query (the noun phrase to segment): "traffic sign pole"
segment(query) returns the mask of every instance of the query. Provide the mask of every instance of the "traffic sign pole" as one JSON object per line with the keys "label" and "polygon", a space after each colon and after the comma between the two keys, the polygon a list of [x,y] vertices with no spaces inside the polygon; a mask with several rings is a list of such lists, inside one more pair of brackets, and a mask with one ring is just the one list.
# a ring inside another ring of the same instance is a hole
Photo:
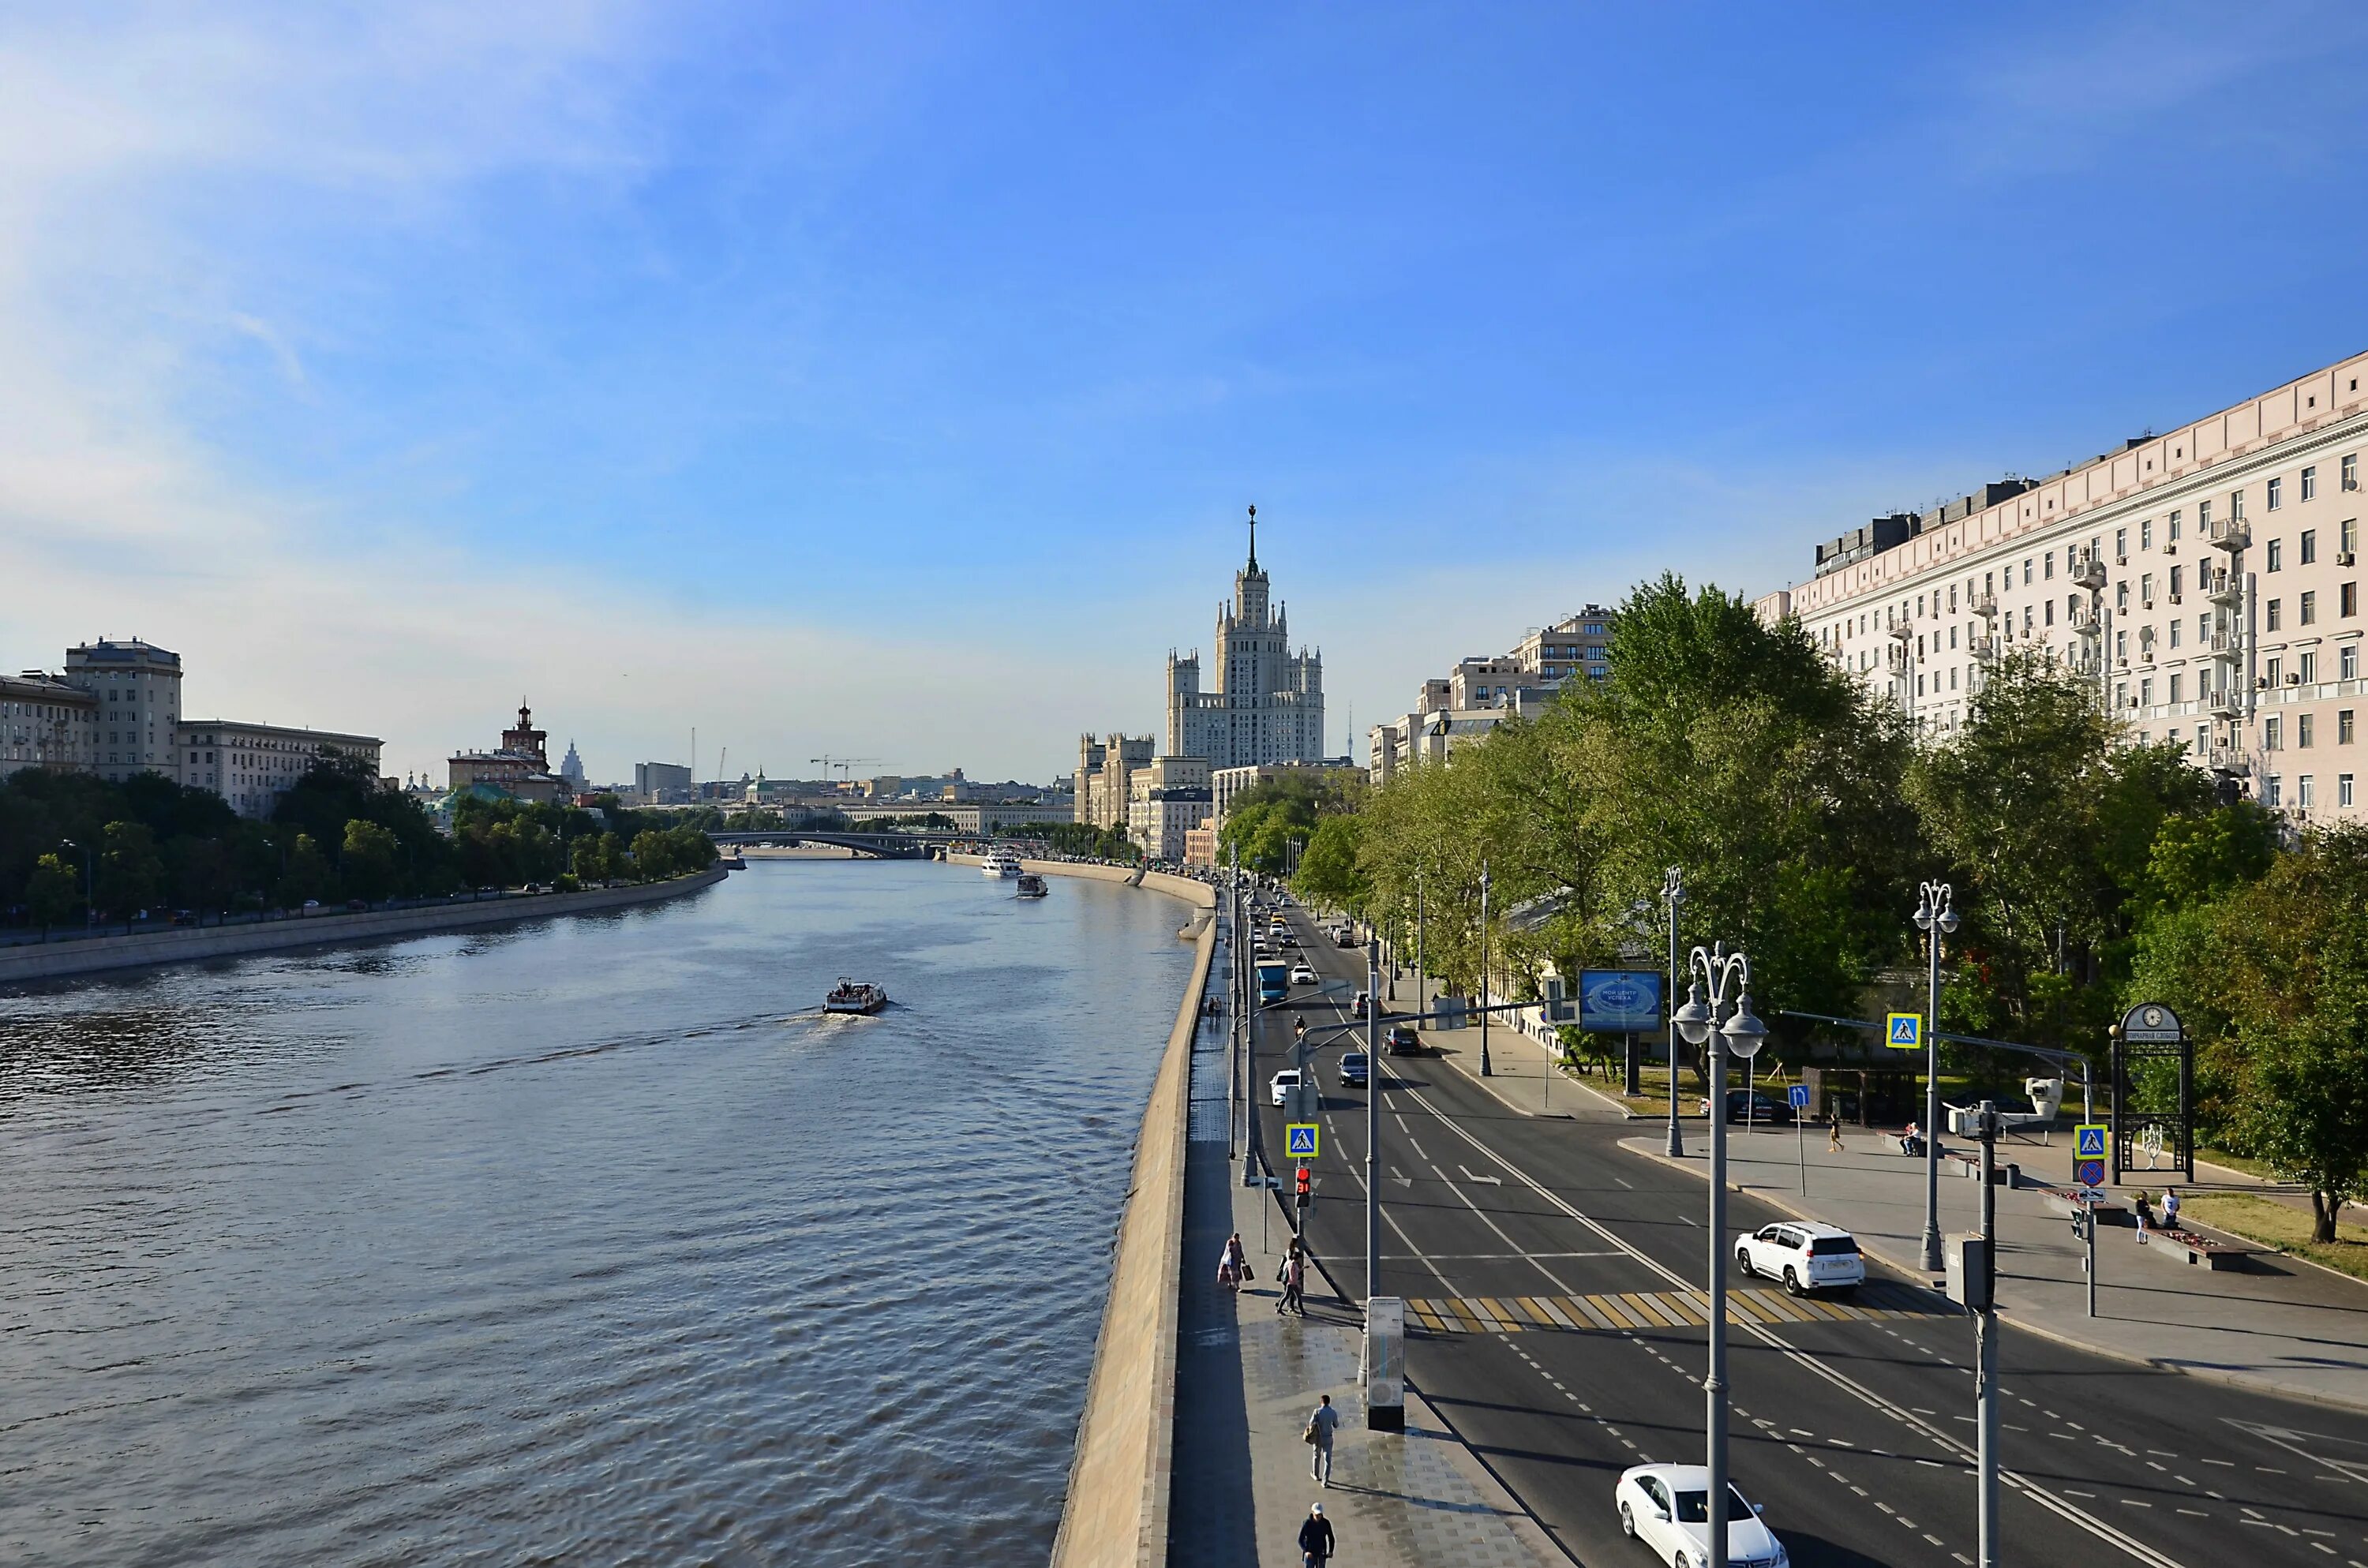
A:
{"label": "traffic sign pole", "polygon": [[1806,1085],[1796,1084],[1788,1090],[1788,1101],[1793,1112],[1796,1131],[1796,1153],[1799,1163],[1799,1190],[1805,1196],[1806,1189],[1805,1172],[1804,1114],[1809,1105],[1809,1094]]}

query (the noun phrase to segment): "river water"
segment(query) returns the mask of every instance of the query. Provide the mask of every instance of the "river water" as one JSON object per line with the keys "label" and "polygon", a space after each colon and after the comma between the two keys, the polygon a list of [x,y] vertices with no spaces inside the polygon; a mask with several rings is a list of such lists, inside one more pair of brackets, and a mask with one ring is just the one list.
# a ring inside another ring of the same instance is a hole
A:
{"label": "river water", "polygon": [[[1057,1521],[1137,1121],[1190,963],[1181,903],[1138,889],[1061,879],[1035,903],[964,867],[763,860],[711,890],[642,910],[0,995],[0,1561],[104,1563],[1042,1563]],[[875,1019],[823,1019],[813,1009],[839,973],[882,981],[897,1004]]]}

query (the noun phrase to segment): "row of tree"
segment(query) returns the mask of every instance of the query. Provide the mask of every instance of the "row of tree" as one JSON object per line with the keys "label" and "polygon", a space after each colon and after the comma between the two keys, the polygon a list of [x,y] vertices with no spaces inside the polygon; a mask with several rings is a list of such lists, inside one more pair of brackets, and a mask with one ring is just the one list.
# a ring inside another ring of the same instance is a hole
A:
{"label": "row of tree", "polygon": [[1521,909],[1488,937],[1493,986],[1531,997],[1539,970],[1658,963],[1666,939],[1666,871],[1680,870],[1683,943],[1725,941],[1751,954],[1756,1007],[1774,1026],[1777,1054],[1798,1059],[1828,1027],[1790,1014],[1863,1017],[1866,991],[1883,971],[1917,964],[1918,934],[1908,919],[1925,880],[1952,882],[1963,926],[1949,946],[1941,1028],[2102,1055],[2109,1026],[2135,998],[2168,1000],[2192,1020],[2209,1066],[2199,1108],[2204,1136],[2263,1159],[2322,1194],[2323,1225],[2368,1177],[2368,839],[2349,830],[2295,832],[2188,763],[2175,744],[2135,744],[2082,681],[2039,653],[1994,664],[1958,730],[1919,740],[1900,712],[1826,660],[1797,624],[1765,626],[1740,599],[1666,577],[1635,590],[1620,612],[1606,679],[1568,691],[1533,722],[1508,722],[1443,762],[1406,767],[1383,789],[1269,801],[1253,820],[1226,823],[1247,866],[1279,873],[1293,853],[1304,895],[1410,929],[1420,899],[1431,968],[1454,987],[1478,984],[1480,873],[1489,872],[1492,915]]}
{"label": "row of tree", "polygon": [[217,795],[147,773],[119,783],[86,775],[23,770],[0,782],[0,907],[14,923],[52,926],[128,919],[167,909],[207,915],[300,906],[308,902],[442,894],[472,888],[584,880],[650,879],[700,869],[712,861],[713,848],[699,827],[659,813],[628,811],[608,800],[593,809],[463,797],[456,807],[453,834],[447,838],[416,799],[381,789],[368,772],[334,759],[322,762],[283,794],[269,822],[242,819]]}

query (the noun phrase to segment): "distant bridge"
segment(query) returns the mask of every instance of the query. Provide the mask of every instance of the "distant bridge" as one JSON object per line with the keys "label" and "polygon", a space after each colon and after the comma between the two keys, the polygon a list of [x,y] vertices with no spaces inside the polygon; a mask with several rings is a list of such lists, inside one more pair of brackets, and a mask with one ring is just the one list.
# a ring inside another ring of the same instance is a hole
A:
{"label": "distant bridge", "polygon": [[705,835],[718,846],[824,845],[844,848],[867,857],[884,858],[924,858],[965,835],[953,833],[873,833],[794,829],[769,829],[748,831],[711,831]]}

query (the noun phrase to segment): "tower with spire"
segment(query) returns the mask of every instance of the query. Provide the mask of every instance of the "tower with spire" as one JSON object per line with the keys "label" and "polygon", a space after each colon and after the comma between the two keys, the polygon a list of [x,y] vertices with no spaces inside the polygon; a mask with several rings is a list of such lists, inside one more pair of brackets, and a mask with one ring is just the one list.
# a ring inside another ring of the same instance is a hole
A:
{"label": "tower with spire", "polygon": [[1321,760],[1325,728],[1320,652],[1291,649],[1286,606],[1270,598],[1269,575],[1256,558],[1256,507],[1248,511],[1249,546],[1247,565],[1235,573],[1232,601],[1218,609],[1211,689],[1202,690],[1200,653],[1180,656],[1171,649],[1167,661],[1166,755],[1204,758],[1214,768]]}

